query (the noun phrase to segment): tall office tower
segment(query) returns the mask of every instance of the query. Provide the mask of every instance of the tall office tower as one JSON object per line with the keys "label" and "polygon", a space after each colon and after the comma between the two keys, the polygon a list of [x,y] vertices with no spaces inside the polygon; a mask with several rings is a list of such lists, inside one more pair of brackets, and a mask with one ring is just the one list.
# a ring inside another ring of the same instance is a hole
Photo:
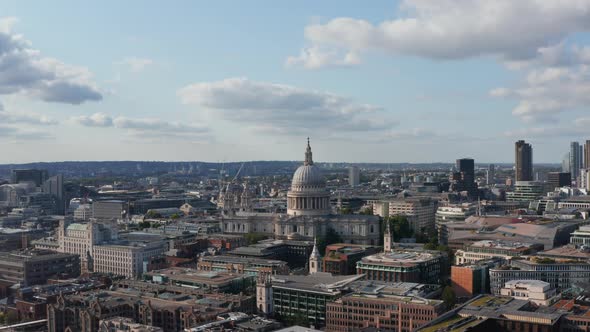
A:
{"label": "tall office tower", "polygon": [[495,180],[495,165],[493,164],[489,164],[486,176],[486,183],[489,185],[494,184]]}
{"label": "tall office tower", "polygon": [[549,172],[548,175],[547,187],[548,191],[552,191],[556,188],[558,188],[571,185],[571,174],[566,172]]}
{"label": "tall office tower", "polygon": [[584,145],[584,163],[583,168],[590,169],[590,140],[586,140],[586,142]]}
{"label": "tall office tower", "polygon": [[349,169],[349,185],[353,187],[355,187],[359,185],[360,181],[360,171],[359,167],[355,166],[351,166]]}
{"label": "tall office tower", "polygon": [[516,166],[515,173],[515,181],[533,181],[533,150],[531,144],[527,143],[523,140],[520,140],[515,143],[515,162]]}
{"label": "tall office tower", "polygon": [[451,190],[456,192],[467,191],[470,197],[474,197],[478,196],[478,192],[477,185],[475,181],[474,160],[469,158],[465,158],[456,160],[456,172],[452,173],[450,180],[451,182]]}
{"label": "tall office tower", "polygon": [[580,174],[580,146],[578,142],[571,142],[570,145],[570,156],[569,160],[570,171],[572,179],[572,181],[576,181]]}
{"label": "tall office tower", "polygon": [[11,179],[12,183],[27,182],[34,182],[36,187],[40,187],[48,178],[48,170],[28,169],[18,169],[16,170],[12,170]]}
{"label": "tall office tower", "polygon": [[[570,154],[569,152],[565,154],[562,160],[562,172],[567,173],[571,172],[570,171]],[[570,174],[571,176],[571,173]]]}
{"label": "tall office tower", "polygon": [[63,175],[59,174],[50,178],[44,182],[42,187],[42,191],[55,197],[55,201],[57,205],[55,211],[59,214],[64,214],[65,210],[64,191]]}

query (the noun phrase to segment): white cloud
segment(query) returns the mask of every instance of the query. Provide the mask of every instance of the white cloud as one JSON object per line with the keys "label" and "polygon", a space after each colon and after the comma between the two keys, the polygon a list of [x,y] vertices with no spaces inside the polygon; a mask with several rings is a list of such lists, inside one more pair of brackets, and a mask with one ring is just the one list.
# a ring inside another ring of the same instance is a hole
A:
{"label": "white cloud", "polygon": [[324,131],[358,132],[387,130],[397,125],[396,121],[389,119],[380,107],[368,104],[358,104],[348,98],[324,92],[306,90],[286,85],[252,81],[245,78],[230,78],[221,81],[191,84],[181,89],[177,93],[183,103],[211,110],[223,119],[271,134],[294,135]]}
{"label": "white cloud", "polygon": [[590,118],[576,118],[573,122],[565,124],[561,124],[547,125],[535,127],[522,128],[515,130],[505,131],[503,136],[517,138],[541,138],[554,139],[557,137],[574,137],[578,138],[581,136],[586,136],[588,133],[588,126],[590,126]]}
{"label": "white cloud", "polygon": [[490,96],[504,98],[514,99],[519,102],[513,109],[512,114],[520,118],[526,122],[551,121],[557,120],[557,115],[564,112],[587,110],[590,103],[590,67],[583,65],[566,67],[555,67],[537,68],[530,70],[526,77],[522,87],[512,88],[497,88],[490,91]]}
{"label": "white cloud", "polygon": [[145,68],[154,64],[154,62],[152,59],[135,57],[126,57],[121,61],[117,62],[117,64],[121,64],[126,66],[133,72],[139,72],[143,71]]}
{"label": "white cloud", "polygon": [[102,94],[92,80],[92,75],[88,69],[83,67],[68,65],[56,59],[42,56],[38,50],[32,48],[30,41],[26,40],[22,36],[12,32],[12,26],[17,21],[13,18],[0,19],[0,94],[9,94],[20,93],[49,102],[56,102],[74,104],[80,104],[87,101],[97,101],[102,99]]}
{"label": "white cloud", "polygon": [[100,112],[99,113],[95,113],[89,116],[84,115],[82,116],[73,117],[72,120],[77,123],[84,126],[93,127],[109,127],[113,126],[113,121],[112,117],[104,113]]}
{"label": "white cloud", "polygon": [[289,67],[294,67],[301,66],[307,69],[317,69],[329,66],[348,66],[360,64],[361,62],[359,55],[354,52],[346,52],[345,54],[341,54],[336,50],[328,50],[317,47],[303,48],[299,56],[289,56],[287,59],[285,64]]}
{"label": "white cloud", "polygon": [[[504,60],[515,61],[535,57],[540,48],[559,43],[568,35],[590,29],[590,0],[469,0],[405,0],[400,5],[398,17],[375,24],[365,20],[346,17],[335,18],[324,24],[312,24],[306,27],[304,34],[310,48],[337,48],[344,52],[378,51],[394,55],[412,55],[435,59],[458,59],[481,56],[495,56]],[[330,64],[324,60],[323,65]]]}
{"label": "white cloud", "polygon": [[114,117],[104,113],[96,113],[89,116],[80,116],[72,117],[71,121],[80,125],[88,127],[101,127],[106,128],[110,127],[122,129],[126,129],[128,133],[139,138],[144,137],[162,137],[173,138],[196,139],[194,138],[206,139],[210,139],[210,131],[208,127],[193,123],[189,123],[171,122],[153,118],[132,118],[120,116]]}

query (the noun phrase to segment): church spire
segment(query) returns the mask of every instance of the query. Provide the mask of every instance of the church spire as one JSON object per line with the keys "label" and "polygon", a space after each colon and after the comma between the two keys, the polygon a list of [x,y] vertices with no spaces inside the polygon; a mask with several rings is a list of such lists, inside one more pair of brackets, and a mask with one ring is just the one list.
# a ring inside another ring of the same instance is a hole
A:
{"label": "church spire", "polygon": [[307,145],[305,154],[305,158],[304,165],[308,166],[313,165],[312,153],[310,145],[310,140],[308,136],[307,141]]}
{"label": "church spire", "polygon": [[386,219],[385,221],[387,224],[384,236],[384,252],[391,252],[393,244],[393,239],[390,227],[390,223],[389,220]]}

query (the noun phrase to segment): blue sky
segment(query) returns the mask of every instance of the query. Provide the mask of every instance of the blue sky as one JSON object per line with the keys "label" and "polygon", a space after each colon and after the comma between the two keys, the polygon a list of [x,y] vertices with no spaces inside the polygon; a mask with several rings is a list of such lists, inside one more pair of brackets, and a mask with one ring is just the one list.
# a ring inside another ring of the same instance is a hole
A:
{"label": "blue sky", "polygon": [[512,162],[514,140],[523,139],[532,142],[537,162],[559,162],[572,140],[585,140],[590,119],[587,107],[590,97],[590,50],[587,32],[590,28],[590,0],[525,0],[517,2],[506,0],[418,0],[365,2],[361,1],[282,1],[176,1],[172,3],[151,1],[102,1],[97,3],[4,1],[0,7],[0,163],[72,160],[301,160],[306,136],[310,136],[317,161],[380,162],[436,162],[471,156],[479,162]]}

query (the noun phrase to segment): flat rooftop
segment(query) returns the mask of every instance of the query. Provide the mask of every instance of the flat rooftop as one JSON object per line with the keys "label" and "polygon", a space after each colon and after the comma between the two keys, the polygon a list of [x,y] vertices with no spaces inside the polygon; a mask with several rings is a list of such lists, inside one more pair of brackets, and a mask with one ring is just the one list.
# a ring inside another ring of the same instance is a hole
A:
{"label": "flat rooftop", "polygon": [[361,262],[368,264],[399,266],[407,266],[432,260],[441,257],[442,253],[430,251],[420,251],[398,250],[394,250],[391,252],[384,252],[373,255],[367,256],[361,259]]}

